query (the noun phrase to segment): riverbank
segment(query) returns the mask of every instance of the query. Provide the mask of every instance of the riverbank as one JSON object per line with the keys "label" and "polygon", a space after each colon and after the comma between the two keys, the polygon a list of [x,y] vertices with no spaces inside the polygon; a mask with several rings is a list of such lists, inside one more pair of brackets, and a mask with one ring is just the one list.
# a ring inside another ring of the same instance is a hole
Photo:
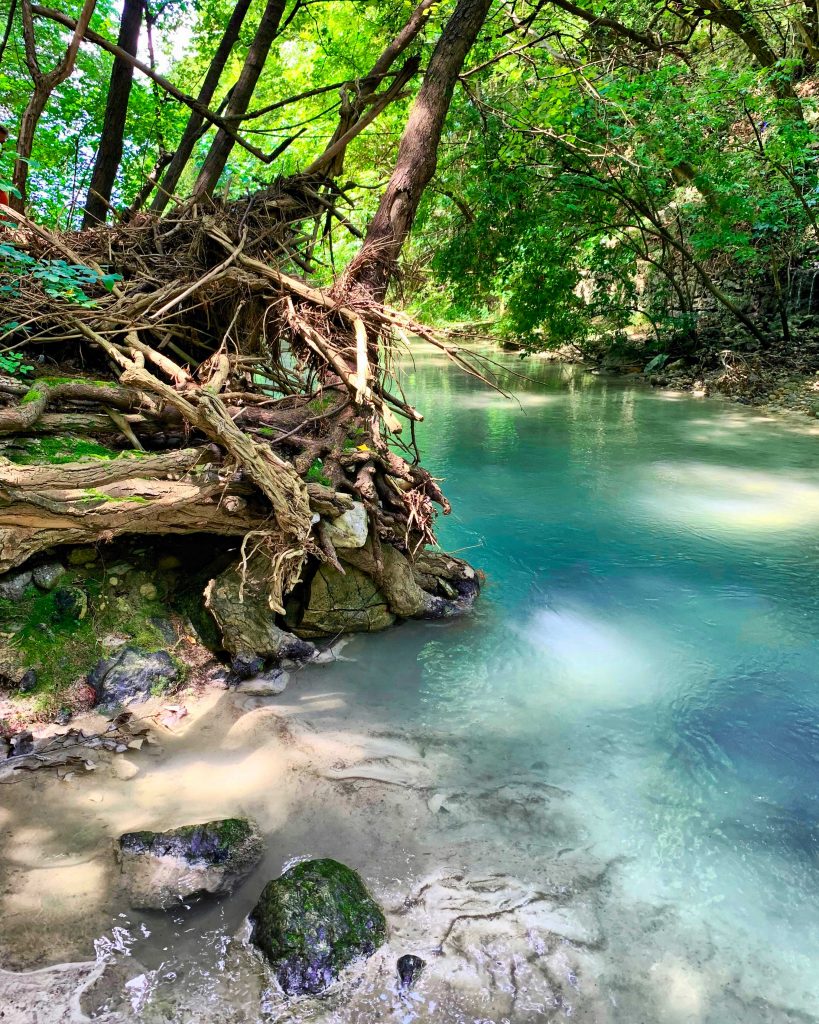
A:
{"label": "riverbank", "polygon": [[742,359],[736,359],[721,367],[704,372],[700,369],[675,365],[647,375],[648,381],[654,386],[706,396],[721,395],[740,403],[776,413],[785,412],[819,418],[819,375],[776,365],[764,366]]}
{"label": "riverbank", "polygon": [[[604,970],[601,939],[590,901],[608,882],[615,867],[581,851],[556,859],[557,844],[570,841],[568,821],[556,831],[563,794],[541,790],[535,774],[478,775],[468,784],[461,776],[464,749],[445,734],[408,728],[399,736],[382,720],[348,700],[344,688],[322,693],[317,669],[304,676],[298,693],[270,700],[210,690],[173,726],[161,726],[149,712],[140,721],[153,738],[138,750],[89,752],[95,770],[31,773],[4,789],[2,822],[9,839],[0,853],[2,933],[0,937],[0,995],[9,1024],[77,1024],[90,1018],[111,1024],[204,1021],[336,1022],[493,1020],[548,1021],[559,1008],[585,1022],[600,1021],[606,998],[577,991]],[[360,869],[387,914],[389,941],[370,960],[353,965],[326,996],[287,1000],[276,988],[260,956],[246,943],[245,917],[265,882],[304,856],[330,856]],[[167,828],[239,813],[258,821],[267,845],[262,863],[234,896],[162,914],[129,909],[113,854],[113,839],[125,830]],[[406,953],[423,957],[428,966],[410,994],[399,986],[396,960]],[[464,859],[465,843],[481,832],[481,821],[499,815],[507,825]],[[88,718],[77,723],[92,732],[103,723]],[[30,818],[32,799],[39,807],[35,823]],[[355,653],[344,664],[357,672]]]}
{"label": "riverbank", "polygon": [[816,361],[813,357],[795,358],[790,354],[764,359],[752,354],[745,355],[727,351],[713,357],[714,366],[705,366],[700,359],[648,355],[636,346],[614,352],[607,348],[583,352],[577,345],[567,345],[555,350],[533,354],[533,360],[582,366],[592,373],[607,373],[630,377],[641,377],[654,387],[692,394],[696,397],[723,396],[744,405],[754,406],[773,413],[787,412],[819,419],[819,369],[813,368]]}

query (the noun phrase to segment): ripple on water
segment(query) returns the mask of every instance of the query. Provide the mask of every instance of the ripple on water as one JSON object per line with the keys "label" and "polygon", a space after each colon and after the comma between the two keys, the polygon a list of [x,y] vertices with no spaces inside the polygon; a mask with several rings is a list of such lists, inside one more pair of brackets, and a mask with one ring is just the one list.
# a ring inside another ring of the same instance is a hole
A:
{"label": "ripple on water", "polygon": [[[803,1024],[819,1020],[819,716],[816,437],[730,406],[661,396],[641,387],[536,364],[533,383],[509,378],[524,400],[510,407],[422,353],[408,376],[413,403],[429,414],[419,433],[431,469],[443,479],[457,512],[440,526],[445,547],[468,548],[490,580],[475,616],[457,624],[414,624],[348,644],[342,660],[299,673],[280,700],[236,703],[224,694],[159,755],[140,751],[135,778],[38,782],[38,821],[31,821],[18,783],[0,813],[8,838],[1,848],[3,952],[16,948],[21,964],[64,954],[90,958],[94,935],[107,968],[83,999],[85,1008],[148,1024],[228,1021],[237,1024],[393,1024],[533,1024],[570,1019],[585,1024]],[[391,944],[322,999],[283,1003],[257,957],[236,936],[264,881],[304,854],[339,857],[357,868],[387,907]],[[110,837],[130,826],[181,824],[180,816],[203,816],[213,806],[258,817],[269,839],[267,860],[230,902],[162,918],[135,915],[123,904],[110,870]],[[410,951],[430,965],[410,997],[396,992],[395,958]],[[56,861],[62,841],[96,873],[96,897],[79,910],[68,897],[85,891],[76,860]],[[58,901],[47,905],[40,874],[18,881],[43,852]],[[0,974],[0,994],[15,981]],[[92,967],[72,979],[75,992]]]}

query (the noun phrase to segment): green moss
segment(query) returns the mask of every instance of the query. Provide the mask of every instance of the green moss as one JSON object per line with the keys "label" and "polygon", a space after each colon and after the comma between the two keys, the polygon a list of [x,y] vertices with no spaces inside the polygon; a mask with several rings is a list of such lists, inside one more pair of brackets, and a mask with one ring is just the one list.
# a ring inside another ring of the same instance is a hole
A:
{"label": "green moss", "polygon": [[290,994],[321,991],[356,957],[371,955],[386,939],[386,922],[383,914],[356,873],[336,860],[322,859],[297,864],[265,887],[250,917],[255,927],[253,939],[269,960],[284,990]]}
{"label": "green moss", "polygon": [[216,823],[215,830],[221,845],[227,848],[241,844],[250,838],[253,833],[253,828],[247,820],[238,818],[229,818]]}
{"label": "green moss", "polygon": [[63,436],[35,438],[12,442],[4,452],[5,456],[13,463],[21,465],[44,464],[64,464],[88,458],[103,459],[114,459],[123,454],[83,438]]}
{"label": "green moss", "polygon": [[40,381],[50,386],[54,386],[66,384],[73,384],[113,389],[117,388],[117,384],[113,382],[77,377],[69,377],[48,376],[39,378]]}
{"label": "green moss", "polygon": [[21,401],[22,406],[39,400],[42,396],[42,392],[35,386],[28,391],[23,397]]}
{"label": "green moss", "polygon": [[268,438],[273,438],[276,436],[276,432],[272,428],[268,427],[260,427],[258,430],[259,435]]}
{"label": "green moss", "polygon": [[365,434],[365,430],[359,426],[354,426],[349,432],[343,443],[343,450],[348,451],[353,450],[360,445]]}
{"label": "green moss", "polygon": [[333,404],[334,400],[332,396],[323,396],[312,400],[308,404],[308,408],[315,413],[320,413],[325,411]]}
{"label": "green moss", "polygon": [[309,482],[313,482],[322,484],[326,486],[331,486],[331,481],[322,472],[323,463],[321,459],[316,458],[309,468],[305,479]]}
{"label": "green moss", "polygon": [[144,504],[148,504],[150,500],[140,495],[124,496],[112,496],[99,489],[93,488],[88,488],[83,490],[83,496],[80,500],[91,503],[96,502],[124,502]]}
{"label": "green moss", "polygon": [[[59,588],[46,594],[30,586],[19,603],[2,602],[0,620],[22,623],[10,642],[22,652],[24,667],[37,670],[37,682],[33,691],[21,696],[39,714],[54,714],[66,701],[66,693],[73,683],[83,679],[98,661],[110,655],[101,640],[110,633],[124,633],[130,637],[129,642],[147,652],[167,649],[168,644],[161,630],[152,620],[161,618],[168,613],[159,596],[148,599],[139,594],[139,584],[145,576],[136,574],[134,582],[125,594],[114,598],[106,584],[106,572],[101,562],[73,568],[61,579]],[[88,595],[87,610],[81,619],[60,612],[58,595],[73,587]]]}

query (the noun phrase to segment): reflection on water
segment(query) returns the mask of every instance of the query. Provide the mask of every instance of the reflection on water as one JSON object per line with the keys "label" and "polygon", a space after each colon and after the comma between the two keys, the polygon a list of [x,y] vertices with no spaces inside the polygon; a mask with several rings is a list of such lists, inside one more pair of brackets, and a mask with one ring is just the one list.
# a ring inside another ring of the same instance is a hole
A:
{"label": "reflection on water", "polygon": [[[507,402],[423,352],[406,368],[406,392],[427,417],[418,433],[427,465],[443,482],[456,511],[441,523],[442,546],[463,551],[489,576],[480,607],[467,621],[408,624],[381,635],[353,640],[335,664],[307,669],[273,703],[220,697],[163,751],[132,758],[139,772],[125,781],[36,782],[42,813],[32,822],[19,784],[0,808],[8,838],[0,858],[10,882],[0,904],[3,961],[19,965],[93,956],[91,938],[105,933],[117,971],[97,983],[90,1004],[141,1021],[439,1022],[532,1022],[571,1019],[597,1024],[792,1024],[819,1021],[819,591],[817,587],[819,496],[815,425],[779,422],[728,405],[673,396],[551,365],[507,363],[539,377],[535,383],[509,379],[521,401]],[[337,856],[359,868],[387,906],[393,940],[354,983],[322,1001],[282,1005],[254,959],[230,941],[265,880],[299,855]],[[165,919],[131,915],[109,873],[110,837],[128,828],[171,825],[237,810],[257,817],[270,839],[267,860],[232,901]],[[396,995],[393,959],[408,950],[430,959],[429,972],[410,1001]],[[85,900],[82,925],[71,893]],[[42,900],[52,872],[54,903]]]}

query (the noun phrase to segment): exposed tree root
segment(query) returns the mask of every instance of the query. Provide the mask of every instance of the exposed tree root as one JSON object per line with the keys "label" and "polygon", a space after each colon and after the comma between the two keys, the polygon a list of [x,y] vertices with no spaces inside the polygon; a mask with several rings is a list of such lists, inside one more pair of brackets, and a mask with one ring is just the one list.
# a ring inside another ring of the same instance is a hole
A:
{"label": "exposed tree root", "polygon": [[[262,587],[270,614],[284,615],[287,597],[324,562],[342,575],[350,564],[371,577],[395,616],[453,614],[459,603],[434,581],[432,594],[417,582],[410,563],[424,546],[434,542],[434,504],[449,512],[449,504],[409,444],[403,459],[389,442],[422,417],[404,398],[390,370],[394,345],[414,333],[437,347],[458,364],[493,385],[486,369],[451,342],[345,283],[344,293],[316,288],[288,269],[310,267],[305,225],[337,208],[337,195],[318,178],[284,180],[267,191],[225,207],[187,205],[162,221],[140,213],[127,225],[60,237],[19,217],[13,244],[37,260],[67,259],[123,278],[111,291],[88,288],[93,305],[48,300],[35,280],[24,275],[15,281],[8,317],[20,324],[10,340],[42,367],[30,383],[0,377],[0,573],[55,544],[102,542],[124,533],[210,533],[244,538],[237,578],[211,584],[210,601],[219,588],[238,604]],[[369,528],[366,547],[337,552],[325,523],[353,509],[355,501],[364,505]],[[232,653],[243,649],[236,622],[215,611]]]}

